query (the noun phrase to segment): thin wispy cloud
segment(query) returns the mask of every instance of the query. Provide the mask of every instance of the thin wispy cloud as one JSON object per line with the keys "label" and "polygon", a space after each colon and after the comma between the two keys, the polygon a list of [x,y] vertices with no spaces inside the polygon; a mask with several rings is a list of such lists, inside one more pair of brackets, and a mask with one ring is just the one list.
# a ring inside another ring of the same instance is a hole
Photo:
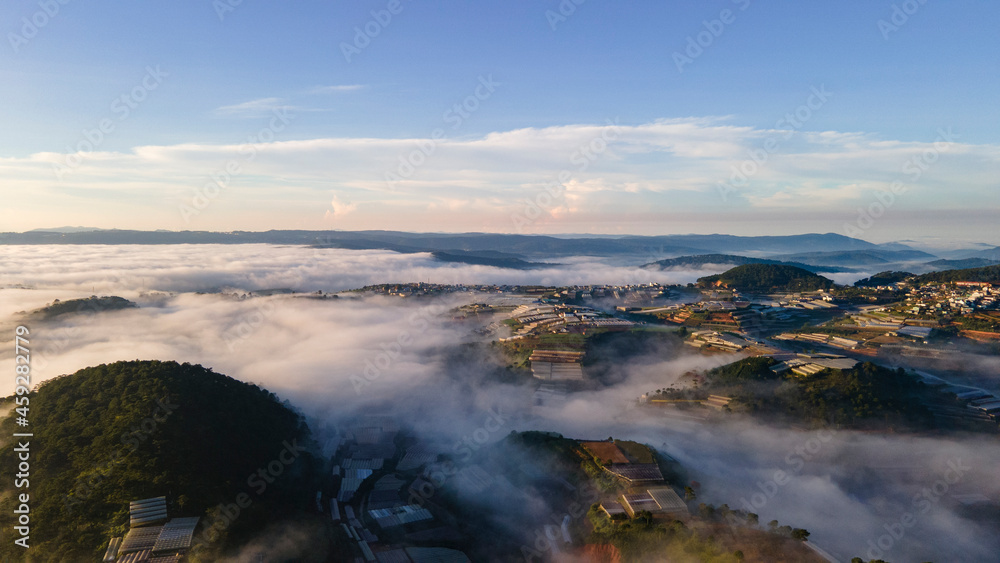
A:
{"label": "thin wispy cloud", "polygon": [[349,85],[340,85],[318,86],[307,91],[308,94],[332,94],[357,91],[365,88],[365,85],[355,84]]}
{"label": "thin wispy cloud", "polygon": [[[970,227],[995,199],[1000,167],[1000,147],[956,141],[934,154],[936,142],[895,141],[869,134],[782,132],[782,146],[755,164],[775,130],[736,125],[723,118],[684,118],[618,126],[614,138],[604,141],[610,125],[598,123],[496,131],[482,136],[444,139],[341,137],[256,142],[252,161],[239,157],[246,145],[181,144],[141,146],[127,152],[94,153],[55,187],[51,167],[66,155],[43,153],[0,160],[5,179],[27,199],[39,198],[51,215],[47,222],[74,223],[77,194],[129,195],[110,205],[119,227],[121,214],[146,216],[145,227],[185,228],[175,210],[218,172],[220,160],[236,158],[241,167],[193,226],[206,229],[254,227],[240,222],[256,216],[264,229],[286,226],[324,228],[335,215],[339,229],[386,228],[424,230],[429,223],[446,230],[492,230],[515,232],[512,215],[532,215],[525,232],[584,232],[601,226],[603,231],[643,223],[662,232],[667,220],[700,218],[715,221],[708,229],[729,231],[734,225],[725,214],[739,213],[742,225],[771,225],[778,216],[790,233],[811,230],[837,231],[897,180],[906,188],[878,228],[888,228],[895,221],[913,222],[911,212],[976,211],[961,223]],[[276,96],[226,107],[230,115],[249,115],[288,106]],[[749,167],[755,172],[733,182],[734,170]],[[555,183],[563,188],[555,197],[541,194]],[[331,192],[341,199],[331,208]],[[730,182],[723,199],[719,187]],[[69,206],[61,214],[58,200]],[[916,231],[892,235],[914,236]]]}
{"label": "thin wispy cloud", "polygon": [[231,105],[223,106],[217,108],[212,112],[218,116],[244,118],[255,118],[267,115],[276,110],[289,109],[292,107],[282,99],[274,97],[267,97]]}

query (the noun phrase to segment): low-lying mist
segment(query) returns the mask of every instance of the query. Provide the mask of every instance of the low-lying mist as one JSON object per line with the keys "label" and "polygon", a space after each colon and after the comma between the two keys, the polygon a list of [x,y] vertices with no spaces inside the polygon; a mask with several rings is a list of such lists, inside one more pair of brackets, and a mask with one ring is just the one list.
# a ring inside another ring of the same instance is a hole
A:
{"label": "low-lying mist", "polygon": [[198,292],[224,288],[251,290],[286,288],[307,292],[319,290],[335,292],[380,283],[426,282],[430,283],[580,285],[643,283],[689,283],[714,271],[690,270],[655,271],[638,267],[657,258],[636,257],[633,265],[619,265],[598,257],[565,257],[548,261],[551,265],[525,270],[440,262],[427,253],[404,254],[382,250],[348,250],[260,244],[224,245],[98,245],[8,246],[0,262],[0,287],[56,288],[73,289],[83,292],[152,291]]}
{"label": "low-lying mist", "polygon": [[[122,273],[98,294],[112,290],[139,303],[138,309],[65,316],[31,326],[35,383],[88,366],[120,360],[155,359],[199,363],[230,376],[268,388],[308,417],[321,445],[363,414],[389,414],[424,441],[449,451],[498,416],[502,422],[476,449],[498,441],[514,430],[552,430],[574,438],[603,439],[609,436],[646,442],[680,461],[699,484],[699,500],[757,512],[763,524],[773,519],[812,532],[811,540],[843,562],[855,556],[893,561],[996,561],[1000,540],[996,518],[974,514],[973,501],[1000,499],[996,474],[1000,443],[995,437],[969,436],[943,437],[777,428],[742,418],[705,421],[634,404],[638,395],[674,384],[689,370],[707,369],[738,358],[730,356],[705,357],[672,345],[656,346],[607,364],[600,384],[568,395],[564,401],[543,407],[532,404],[537,381],[511,377],[502,360],[474,330],[490,320],[455,320],[452,308],[488,297],[470,292],[426,300],[376,296],[321,299],[284,295],[238,299],[222,294],[149,295],[152,290],[179,292],[216,287],[338,289],[385,281],[507,281],[492,268],[434,265],[428,256],[374,252],[326,251],[312,263],[317,251],[295,247],[225,247],[217,257],[207,248],[85,247],[83,257],[57,253],[26,261],[2,274],[3,285],[21,284],[44,289],[0,291],[0,310],[11,323],[11,313],[50,301],[86,295],[100,284],[103,270]],[[481,501],[498,525],[531,515],[527,527],[565,509],[527,496],[518,504],[505,497],[484,495]],[[577,270],[501,272],[524,283],[611,283],[622,268],[587,272],[583,266]],[[506,531],[533,535],[536,529]]]}

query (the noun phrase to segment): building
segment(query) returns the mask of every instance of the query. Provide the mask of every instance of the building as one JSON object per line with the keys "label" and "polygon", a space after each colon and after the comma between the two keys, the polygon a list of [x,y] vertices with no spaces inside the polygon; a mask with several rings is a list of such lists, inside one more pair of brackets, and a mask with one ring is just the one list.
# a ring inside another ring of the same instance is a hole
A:
{"label": "building", "polygon": [[632,518],[641,511],[647,511],[653,514],[680,515],[688,515],[688,508],[684,502],[671,487],[662,486],[650,488],[643,492],[623,495],[621,504]]}
{"label": "building", "polygon": [[555,381],[584,380],[581,363],[584,352],[580,351],[534,350],[529,358],[533,377],[538,379]]}
{"label": "building", "polygon": [[631,486],[646,483],[663,482],[664,478],[657,464],[653,463],[647,464],[633,464],[612,464],[608,469],[608,471],[625,481]]}
{"label": "building", "polygon": [[171,563],[183,561],[192,546],[194,533],[199,521],[198,517],[168,519],[166,501],[164,496],[129,502],[130,529],[125,536],[112,538],[102,560],[105,563]]}

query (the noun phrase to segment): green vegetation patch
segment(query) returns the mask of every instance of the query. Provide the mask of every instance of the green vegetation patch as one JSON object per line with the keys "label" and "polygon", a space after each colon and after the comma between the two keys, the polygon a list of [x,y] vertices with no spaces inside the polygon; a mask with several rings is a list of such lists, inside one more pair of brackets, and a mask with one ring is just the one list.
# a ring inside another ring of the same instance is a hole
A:
{"label": "green vegetation patch", "polygon": [[634,463],[647,464],[656,463],[656,459],[649,447],[644,444],[632,441],[622,440],[616,440],[615,445]]}
{"label": "green vegetation patch", "polygon": [[587,513],[594,530],[588,538],[588,543],[614,546],[623,561],[643,563],[666,561],[696,561],[706,563],[738,563],[742,561],[754,561],[810,563],[825,561],[801,543],[810,535],[808,531],[772,523],[767,532],[757,527],[757,515],[731,510],[725,505],[718,508],[701,503],[697,516],[682,520],[670,517],[657,517],[648,512],[640,512],[633,518],[622,521],[609,519],[595,503]]}
{"label": "green vegetation patch", "polygon": [[47,320],[60,316],[75,313],[89,314],[110,311],[120,310],[139,307],[135,303],[118,296],[106,296],[100,297],[93,296],[86,298],[63,301],[57,300],[43,308],[31,312],[30,316],[36,319]]}
{"label": "green vegetation patch", "polygon": [[1000,316],[988,315],[968,315],[958,317],[954,319],[962,330],[978,331],[985,332],[1000,332]]}
{"label": "green vegetation patch", "polygon": [[854,283],[854,287],[873,287],[885,285],[891,285],[905,280],[915,275],[911,273],[903,271],[883,271],[870,277],[859,280]]}
{"label": "green vegetation patch", "polygon": [[938,271],[916,276],[915,281],[922,284],[931,282],[944,283],[950,283],[960,281],[1000,283],[1000,265],[995,265],[986,267],[966,269]]}
{"label": "green vegetation patch", "polygon": [[[99,560],[109,540],[127,531],[129,501],[166,495],[171,517],[202,516],[202,525],[214,523],[214,509],[221,503],[233,504],[238,494],[247,493],[252,502],[204,553],[237,544],[259,532],[265,525],[289,517],[308,503],[317,475],[313,458],[306,450],[308,431],[301,419],[269,392],[196,365],[154,361],[131,361],[95,366],[42,383],[30,394],[31,448],[30,494],[32,527],[30,546],[33,561],[60,561]],[[10,471],[0,473],[0,526],[12,530],[14,476]],[[259,478],[252,484],[247,478],[277,459],[290,443],[294,445],[281,474],[269,484]],[[17,468],[16,442],[0,448],[0,465]],[[21,548],[4,541],[0,554],[21,560]],[[11,416],[1,422],[5,433],[19,432]]]}
{"label": "green vegetation patch", "polygon": [[706,287],[721,285],[747,291],[763,292],[768,291],[813,291],[823,289],[830,289],[833,285],[833,281],[829,279],[798,267],[774,264],[746,264],[731,269],[723,273],[698,279],[699,286]]}
{"label": "green vegetation patch", "polygon": [[720,384],[729,384],[748,381],[764,381],[780,379],[780,375],[770,369],[779,362],[770,357],[761,356],[748,358],[710,370],[708,374],[711,380]]}
{"label": "green vegetation patch", "polygon": [[737,389],[734,394],[736,401],[749,412],[768,417],[782,417],[818,425],[840,426],[854,428],[897,427],[913,429],[933,429],[936,422],[925,402],[946,401],[947,397],[900,369],[893,370],[865,361],[849,370],[826,369],[812,376],[804,377],[789,373],[777,387],[765,392],[759,389]]}

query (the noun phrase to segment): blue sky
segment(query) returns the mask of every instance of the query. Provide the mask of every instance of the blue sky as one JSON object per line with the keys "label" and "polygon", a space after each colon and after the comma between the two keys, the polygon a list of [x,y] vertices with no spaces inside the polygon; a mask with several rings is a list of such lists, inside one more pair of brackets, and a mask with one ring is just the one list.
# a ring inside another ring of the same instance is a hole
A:
{"label": "blue sky", "polygon": [[[828,2],[720,0],[706,2],[508,1],[243,2],[222,12],[225,1],[140,2],[16,1],[0,5],[4,44],[0,46],[0,164],[15,202],[0,213],[0,231],[79,223],[99,227],[228,230],[282,228],[398,228],[407,230],[537,232],[732,232],[744,234],[862,229],[865,238],[888,240],[922,235],[984,238],[983,227],[996,222],[999,178],[1000,6],[988,1]],[[422,144],[433,148],[405,178],[396,163]],[[578,151],[603,133],[607,146],[580,171]],[[745,182],[735,186],[730,171],[766,151]],[[900,177],[907,183],[883,212],[871,207]],[[239,170],[215,190],[204,187],[233,161]],[[343,50],[366,25],[378,35],[361,39],[347,61]],[[572,176],[547,199],[539,194],[565,170]],[[911,158],[934,159],[915,176],[902,170]],[[91,151],[86,138],[104,121],[108,128]],[[806,120],[778,122],[813,101]],[[831,94],[822,103],[811,97],[814,88]],[[270,131],[275,110],[288,118]],[[445,113],[463,102],[474,111]],[[143,99],[112,102],[134,92]],[[700,51],[685,50],[700,38]],[[608,119],[619,127],[608,135]]]}

